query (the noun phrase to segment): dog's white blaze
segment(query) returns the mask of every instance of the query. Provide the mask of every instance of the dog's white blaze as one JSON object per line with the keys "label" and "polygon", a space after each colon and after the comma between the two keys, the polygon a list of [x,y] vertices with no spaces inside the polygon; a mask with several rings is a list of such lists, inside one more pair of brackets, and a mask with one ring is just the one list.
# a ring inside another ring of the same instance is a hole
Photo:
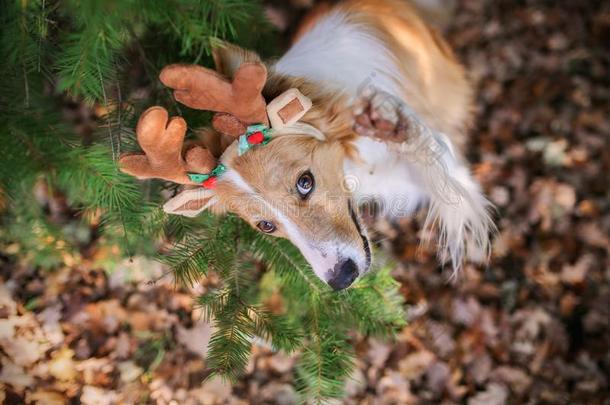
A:
{"label": "dog's white blaze", "polygon": [[[315,274],[323,281],[328,281],[330,272],[342,257],[351,258],[362,268],[362,261],[356,251],[338,242],[324,242],[309,240],[300,232],[299,228],[280,208],[273,205],[268,202],[251,187],[236,170],[229,168],[223,175],[223,180],[228,180],[241,190],[262,204],[262,212],[269,213],[273,219],[282,227],[288,238],[301,252],[312,268]],[[261,220],[270,218],[260,218]]]}

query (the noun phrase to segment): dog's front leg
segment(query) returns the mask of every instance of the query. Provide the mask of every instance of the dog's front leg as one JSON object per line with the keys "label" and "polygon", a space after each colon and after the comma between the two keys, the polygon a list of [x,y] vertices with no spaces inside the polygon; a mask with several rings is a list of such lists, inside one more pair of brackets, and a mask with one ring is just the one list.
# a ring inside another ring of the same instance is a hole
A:
{"label": "dog's front leg", "polygon": [[427,125],[405,102],[380,91],[374,91],[361,100],[355,109],[354,128],[358,134],[375,139],[386,144],[392,150],[407,161],[413,172],[417,174],[417,181],[425,191],[429,201],[427,225],[437,224],[440,229],[440,246],[439,252],[442,259],[450,259],[455,269],[459,268],[464,257],[477,261],[485,260],[489,252],[489,233],[495,228],[488,213],[490,205],[481,192],[478,184],[471,174],[466,162],[455,149],[449,137]]}
{"label": "dog's front leg", "polygon": [[415,158],[418,160],[425,159],[429,166],[447,165],[451,166],[458,165],[466,167],[464,162],[449,137],[445,134],[427,125],[422,118],[403,101],[395,96],[371,87],[366,90],[354,106],[354,131],[362,136],[368,137],[387,144],[391,149],[404,155],[411,160]]}
{"label": "dog's front leg", "polygon": [[355,119],[354,128],[359,135],[365,136],[384,141],[395,143],[402,143],[408,140],[408,121],[401,112],[403,104],[400,100],[393,96],[381,91],[370,91],[368,94],[363,96],[356,104],[354,111],[354,117]]}

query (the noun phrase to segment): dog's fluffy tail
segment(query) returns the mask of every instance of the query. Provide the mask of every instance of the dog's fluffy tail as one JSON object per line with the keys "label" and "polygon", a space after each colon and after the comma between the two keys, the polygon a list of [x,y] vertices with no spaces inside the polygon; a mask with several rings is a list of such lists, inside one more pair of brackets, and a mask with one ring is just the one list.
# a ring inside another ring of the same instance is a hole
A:
{"label": "dog's fluffy tail", "polygon": [[395,146],[401,154],[407,158],[420,177],[420,181],[428,197],[429,205],[425,228],[439,228],[439,256],[442,262],[452,261],[455,276],[458,272],[464,259],[476,262],[484,262],[488,260],[491,248],[490,235],[495,232],[495,226],[490,214],[493,207],[481,192],[480,187],[474,179],[461,156],[457,155],[449,139],[446,135],[428,126],[404,103],[401,107],[401,114],[408,120],[409,138],[407,142]]}

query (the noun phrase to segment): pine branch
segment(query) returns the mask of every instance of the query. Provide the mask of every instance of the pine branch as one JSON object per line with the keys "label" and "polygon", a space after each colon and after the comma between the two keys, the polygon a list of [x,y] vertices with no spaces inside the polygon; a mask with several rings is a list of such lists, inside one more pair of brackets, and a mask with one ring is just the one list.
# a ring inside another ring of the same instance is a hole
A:
{"label": "pine branch", "polygon": [[404,300],[398,289],[398,283],[389,275],[389,268],[385,268],[373,272],[364,277],[353,287],[345,291],[337,304],[342,310],[352,325],[356,325],[363,334],[385,338],[392,337],[397,330],[406,325],[405,316],[403,309]]}
{"label": "pine branch", "polygon": [[[174,270],[176,279],[189,284],[213,270],[220,279],[220,285],[199,299],[205,318],[215,323],[216,331],[211,339],[208,361],[215,373],[235,381],[247,363],[253,338],[260,337],[269,341],[276,350],[303,351],[297,369],[299,391],[308,399],[319,402],[341,395],[344,380],[353,367],[354,352],[347,334],[356,329],[367,335],[388,336],[403,324],[402,300],[387,270],[369,275],[343,293],[334,293],[315,276],[297,249],[288,242],[261,235],[234,215],[218,217],[208,214],[192,219],[167,215],[158,207],[172,187],[160,181],[137,182],[119,171],[115,161],[119,151],[137,149],[133,129],[138,112],[157,102],[186,117],[191,126],[206,123],[210,115],[179,107],[156,78],[162,65],[181,61],[211,65],[210,44],[220,38],[253,43],[265,29],[258,3],[244,0],[136,0],[112,2],[93,0],[65,0],[61,2],[27,1],[0,3],[0,141],[6,147],[0,150],[0,194],[2,210],[0,240],[18,241],[34,262],[51,267],[59,262],[58,254],[79,254],[67,230],[50,222],[44,207],[32,194],[37,183],[63,195],[82,218],[94,213],[100,221],[96,231],[102,235],[98,244],[107,243],[125,250],[123,254],[132,254],[132,247],[151,255],[159,238],[176,243],[172,250],[159,258]],[[58,89],[105,112],[98,128],[86,142],[64,123],[58,107],[65,101]],[[267,293],[264,280],[272,280],[273,291],[282,295],[285,312],[274,314],[264,304]],[[138,84],[126,72],[143,66],[145,78]],[[142,92],[145,87],[147,96],[131,97]],[[41,245],[41,239],[53,242]]]}
{"label": "pine branch", "polygon": [[249,309],[253,314],[251,315],[254,319],[252,334],[260,337],[271,342],[272,345],[275,350],[282,350],[289,353],[293,352],[302,346],[302,335],[297,326],[288,321],[286,317],[273,314],[261,306],[250,306]]}
{"label": "pine branch", "polygon": [[192,286],[203,275],[207,274],[208,268],[212,260],[212,256],[208,247],[214,242],[210,239],[190,238],[186,238],[183,242],[176,244],[168,255],[161,256],[157,259],[167,265],[172,269],[175,275],[176,279],[186,286]]}
{"label": "pine branch", "polygon": [[350,345],[347,341],[345,331],[320,316],[323,308],[316,308],[308,324],[310,333],[310,340],[297,364],[297,389],[304,398],[317,403],[323,403],[329,398],[342,398],[345,378],[350,374],[354,366],[354,355]]}
{"label": "pine branch", "polygon": [[252,320],[248,317],[247,308],[239,298],[233,293],[228,295],[226,303],[220,312],[215,314],[215,324],[216,330],[209,341],[208,361],[213,372],[211,376],[217,375],[234,382],[244,370],[249,358],[251,346],[252,335],[247,332],[251,329]]}

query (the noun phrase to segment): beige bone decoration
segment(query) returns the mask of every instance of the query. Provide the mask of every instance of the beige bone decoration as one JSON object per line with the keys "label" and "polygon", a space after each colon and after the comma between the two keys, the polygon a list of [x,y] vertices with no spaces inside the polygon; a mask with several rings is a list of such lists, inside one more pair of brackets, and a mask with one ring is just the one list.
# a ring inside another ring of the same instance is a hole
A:
{"label": "beige bone decoration", "polygon": [[312,101],[295,88],[291,88],[273,99],[267,106],[267,114],[272,128],[276,129],[280,129],[293,124],[303,117],[308,110],[312,107]]}

